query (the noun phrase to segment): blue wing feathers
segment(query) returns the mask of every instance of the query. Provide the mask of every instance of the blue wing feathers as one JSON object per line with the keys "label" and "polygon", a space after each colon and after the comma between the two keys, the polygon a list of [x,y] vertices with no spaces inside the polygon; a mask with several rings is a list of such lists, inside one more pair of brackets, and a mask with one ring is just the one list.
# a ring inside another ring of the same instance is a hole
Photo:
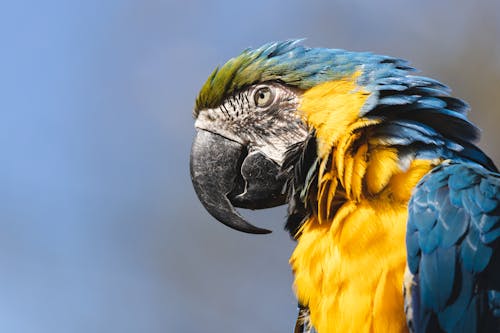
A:
{"label": "blue wing feathers", "polygon": [[499,224],[500,220],[500,216],[493,216],[485,214],[483,215],[473,221],[477,221],[477,226],[476,226],[481,233],[486,233],[490,231],[491,231],[494,226]]}
{"label": "blue wing feathers", "polygon": [[[417,233],[418,229],[414,226],[408,226],[407,231],[407,238],[406,242],[407,250],[407,256],[413,258],[420,258],[421,254],[421,248],[418,242],[418,235]],[[419,260],[413,260],[408,262],[408,267],[411,272],[418,272]]]}
{"label": "blue wing feathers", "polygon": [[441,246],[446,247],[450,247],[457,243],[467,230],[469,222],[469,217],[463,208],[454,208],[447,199],[445,203],[446,210],[441,210],[439,214],[438,223],[443,226],[440,228],[443,232]]}
{"label": "blue wing feathers", "polygon": [[430,207],[426,207],[426,208],[420,211],[419,217],[420,217],[416,225],[417,226],[419,231],[422,232],[427,232],[427,233],[431,231],[435,225],[437,221],[436,222],[435,216],[436,212],[431,208]]}
{"label": "blue wing feathers", "polygon": [[[461,317],[465,312],[470,301],[469,295],[473,292],[473,285],[472,280],[470,277],[470,273],[462,268],[460,272],[464,278],[454,282],[457,283],[456,284],[454,289],[460,291],[453,300],[454,301],[439,313],[438,320],[440,325],[442,329],[446,332],[453,332],[458,322]],[[425,327],[421,332],[434,332],[426,329]],[[469,331],[474,333],[474,330]]]}
{"label": "blue wing feathers", "polygon": [[493,198],[497,197],[498,199],[498,195],[500,188],[500,184],[499,186],[498,182],[492,182],[487,180],[489,179],[482,179],[479,188],[482,193],[484,193],[485,196],[489,198]]}
{"label": "blue wing feathers", "polygon": [[478,233],[473,227],[468,233],[467,237],[465,238],[461,247],[461,257],[464,267],[470,272],[480,272],[484,270],[489,261],[491,257],[492,252],[492,248],[486,246],[482,246],[480,238]]}
{"label": "blue wing feathers", "polygon": [[423,254],[424,259],[420,267],[421,271],[421,280],[422,290],[428,290],[432,288],[436,289],[435,293],[425,292],[422,293],[422,299],[423,305],[435,311],[441,311],[445,306],[451,293],[453,287],[455,266],[455,248],[439,248],[428,254]]}
{"label": "blue wing feathers", "polygon": [[442,321],[445,327],[448,328],[455,333],[467,333],[475,331],[478,323],[478,298],[473,298],[470,303],[467,307],[462,315],[458,317],[456,322],[454,326],[446,325],[446,322]]}
{"label": "blue wing feathers", "polygon": [[479,235],[481,239],[484,243],[489,244],[499,239],[500,237],[500,231],[498,228],[490,232],[483,234]]}
{"label": "blue wing feathers", "polygon": [[488,305],[490,309],[493,309],[494,316],[499,317],[500,319],[500,291],[490,290],[488,294]]}
{"label": "blue wing feathers", "polygon": [[472,169],[462,168],[459,173],[451,174],[449,178],[449,187],[451,191],[456,191],[467,188],[471,186],[471,184],[476,184],[478,179],[480,176]]}
{"label": "blue wing feathers", "polygon": [[410,106],[413,108],[419,109],[423,109],[430,108],[435,109],[445,109],[447,105],[445,101],[440,98],[436,97],[422,97]]}
{"label": "blue wing feathers", "polygon": [[409,205],[409,214],[407,232],[407,245],[408,267],[413,277],[413,286],[411,303],[414,310],[413,326],[416,332],[432,332],[436,331],[453,332],[500,332],[500,274],[499,259],[500,229],[500,176],[474,163],[446,162],[425,176],[416,188]]}
{"label": "blue wing feathers", "polygon": [[379,100],[378,104],[381,105],[401,105],[410,104],[415,102],[418,100],[419,96],[411,95],[392,95],[390,96],[384,97]]}

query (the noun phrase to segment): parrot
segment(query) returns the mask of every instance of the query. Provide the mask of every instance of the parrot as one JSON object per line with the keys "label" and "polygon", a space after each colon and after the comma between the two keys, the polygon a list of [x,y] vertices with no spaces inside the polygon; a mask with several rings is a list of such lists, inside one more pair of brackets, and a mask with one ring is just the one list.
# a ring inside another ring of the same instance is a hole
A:
{"label": "parrot", "polygon": [[371,53],[303,46],[302,40],[291,39],[247,49],[212,72],[197,94],[193,114],[196,133],[190,151],[190,171],[193,187],[203,207],[217,220],[233,229],[250,234],[265,234],[271,232],[247,221],[236,209],[261,209],[287,205],[286,229],[296,244],[289,261],[293,275],[293,288],[298,304],[298,313],[293,332],[500,332],[500,175],[493,161],[476,145],[481,131],[466,118],[470,108],[466,102],[453,96],[449,87],[437,80],[419,75],[405,59]]}

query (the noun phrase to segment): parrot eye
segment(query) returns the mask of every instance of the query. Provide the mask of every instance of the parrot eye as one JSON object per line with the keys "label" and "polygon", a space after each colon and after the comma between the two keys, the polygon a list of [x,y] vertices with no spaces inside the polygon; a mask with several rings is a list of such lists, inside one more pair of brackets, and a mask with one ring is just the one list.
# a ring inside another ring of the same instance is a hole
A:
{"label": "parrot eye", "polygon": [[267,107],[273,102],[274,98],[274,94],[272,90],[268,87],[263,87],[259,88],[255,91],[254,96],[255,105],[262,108]]}

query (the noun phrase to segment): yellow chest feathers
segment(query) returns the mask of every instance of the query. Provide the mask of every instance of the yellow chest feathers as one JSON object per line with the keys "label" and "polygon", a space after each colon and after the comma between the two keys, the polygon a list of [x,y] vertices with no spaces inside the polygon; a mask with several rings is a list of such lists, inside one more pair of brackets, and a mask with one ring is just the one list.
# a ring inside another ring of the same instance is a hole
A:
{"label": "yellow chest feathers", "polygon": [[[312,323],[319,333],[332,332],[407,332],[403,301],[403,277],[406,264],[405,238],[407,215],[407,203],[411,194],[411,190],[422,176],[432,168],[430,161],[414,161],[407,171],[395,172],[383,181],[376,179],[371,180],[367,177],[377,177],[385,173],[382,169],[370,175],[365,170],[363,180],[364,188],[375,185],[382,190],[367,199],[363,194],[354,197],[352,191],[340,190],[348,198],[336,208],[321,208],[324,197],[336,197],[330,192],[337,192],[337,178],[325,171],[320,179],[318,198],[318,207],[313,214],[300,229],[297,246],[291,257],[290,261],[295,277],[295,288],[299,301],[303,304],[309,306]],[[364,163],[368,168],[373,167],[370,163]]]}
{"label": "yellow chest feathers", "polygon": [[404,317],[402,289],[405,264],[405,251],[404,247],[406,211],[405,206],[393,206],[367,202],[356,204],[351,202],[343,205],[338,214],[344,215],[329,223],[319,224],[316,217],[311,217],[304,225],[296,248],[290,260],[295,276],[295,288],[300,303],[310,306],[311,321],[319,333],[328,332],[403,332],[406,326]]}

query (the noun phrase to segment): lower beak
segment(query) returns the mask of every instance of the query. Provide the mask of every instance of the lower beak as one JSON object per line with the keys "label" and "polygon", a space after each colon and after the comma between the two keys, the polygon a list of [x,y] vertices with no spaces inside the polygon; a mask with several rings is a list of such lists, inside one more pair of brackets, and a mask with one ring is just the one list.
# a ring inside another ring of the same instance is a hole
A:
{"label": "lower beak", "polygon": [[255,226],[247,222],[233,207],[256,209],[268,208],[286,203],[286,195],[282,191],[285,181],[285,176],[278,177],[280,169],[277,164],[258,152],[253,152],[249,154],[245,146],[222,136],[203,130],[198,130],[192,146],[190,165],[192,183],[200,201],[211,215],[224,224],[239,231],[256,234],[262,234],[272,232]]}

